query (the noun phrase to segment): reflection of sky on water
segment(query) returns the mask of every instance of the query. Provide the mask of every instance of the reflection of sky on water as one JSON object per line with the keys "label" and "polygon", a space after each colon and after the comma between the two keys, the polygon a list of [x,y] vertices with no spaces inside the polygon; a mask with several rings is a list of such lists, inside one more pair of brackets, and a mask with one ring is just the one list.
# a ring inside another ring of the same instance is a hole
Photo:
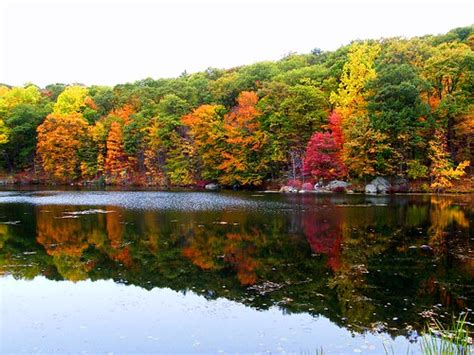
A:
{"label": "reflection of sky on water", "polygon": [[[368,196],[357,194],[352,195],[320,194],[309,193],[301,194],[250,194],[243,192],[232,192],[228,191],[216,193],[210,192],[170,192],[148,191],[31,191],[14,192],[10,191],[0,191],[0,203],[24,203],[36,205],[61,205],[94,206],[98,205],[117,206],[129,209],[148,210],[204,211],[218,211],[223,209],[254,210],[270,212],[298,209],[304,209],[316,204],[327,203],[350,205],[352,203],[358,206],[383,206],[391,201],[391,196]],[[401,201],[397,199],[397,205]]]}
{"label": "reflection of sky on water", "polygon": [[[222,298],[210,301],[189,291],[186,295],[167,289],[155,289],[148,291],[138,287],[117,284],[112,281],[83,281],[76,283],[65,281],[57,282],[38,277],[32,281],[16,280],[11,277],[0,278],[0,287],[2,291],[1,316],[2,353],[19,352],[52,352],[135,353],[139,352],[186,353],[193,352],[215,353],[222,351],[234,353],[263,352],[277,352],[313,353],[322,346],[326,353],[346,353],[360,350],[364,353],[383,353],[382,336],[369,334],[352,337],[349,332],[333,324],[324,317],[314,318],[306,314],[285,315],[275,307],[263,312]],[[407,350],[406,341],[400,337],[393,345],[394,349]]]}

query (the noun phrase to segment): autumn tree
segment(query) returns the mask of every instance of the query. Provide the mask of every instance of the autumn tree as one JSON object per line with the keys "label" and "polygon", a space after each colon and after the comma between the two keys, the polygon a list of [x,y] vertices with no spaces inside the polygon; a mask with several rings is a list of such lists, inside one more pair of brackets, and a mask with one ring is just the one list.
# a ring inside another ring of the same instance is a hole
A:
{"label": "autumn tree", "polygon": [[105,160],[105,171],[108,182],[122,181],[128,178],[130,175],[131,166],[129,158],[124,152],[123,129],[119,122],[112,122],[107,138],[106,147],[107,154]]}
{"label": "autumn tree", "polygon": [[4,159],[1,163],[9,172],[18,171],[22,169],[26,170],[32,167],[34,160],[35,150],[37,142],[36,129],[51,111],[51,104],[46,95],[37,87],[28,83],[23,87],[16,87],[10,88],[4,87],[0,87],[0,149],[2,149],[1,159]]}
{"label": "autumn tree", "polygon": [[49,115],[41,125],[37,128],[38,136],[37,151],[43,168],[48,175],[55,180],[63,183],[72,181],[78,178],[80,174],[80,160],[78,154],[79,150],[84,143],[84,141],[87,136],[87,123],[83,118],[81,114],[75,113],[61,115],[53,113]]}
{"label": "autumn tree", "polygon": [[[9,88],[5,86],[0,86],[0,147],[7,149],[10,147],[5,146],[8,142],[12,142],[12,138],[14,139],[13,144],[20,144],[23,142],[16,141],[19,137],[15,134],[20,130],[16,126],[21,109],[17,109],[16,108],[20,106],[24,107],[27,106],[34,110],[41,100],[41,94],[38,88],[33,85],[27,85],[24,87],[17,87]],[[12,160],[16,157],[9,155],[7,163],[10,169],[10,171],[14,163]],[[11,129],[16,129],[12,137],[11,136]],[[32,143],[27,140],[26,144]],[[36,130],[37,123],[34,128]],[[16,109],[15,113],[13,112]]]}
{"label": "autumn tree", "polygon": [[330,180],[337,178],[343,178],[346,174],[346,169],[340,157],[340,149],[333,134],[328,132],[315,132],[309,142],[307,147],[304,162],[304,172],[318,179]]}
{"label": "autumn tree", "polygon": [[[368,116],[366,83],[376,77],[374,61],[380,51],[380,45],[364,42],[353,44],[349,50],[348,59],[344,65],[338,91],[332,94],[330,100],[336,107],[336,111],[342,118],[342,129],[344,141],[342,158],[344,163],[347,167],[350,175],[360,177],[373,174],[377,171],[375,164],[387,166],[385,157],[388,151],[380,146],[386,141],[386,136],[372,129]],[[385,169],[384,173],[388,173],[390,169]]]}
{"label": "autumn tree", "polygon": [[226,146],[226,142],[224,134],[224,121],[223,119],[224,107],[220,105],[202,105],[183,117],[181,122],[188,127],[188,132],[197,151],[200,174],[204,179],[217,180],[222,172],[218,167],[223,161],[222,153]]}
{"label": "autumn tree", "polygon": [[441,130],[437,130],[433,138],[429,144],[429,158],[431,162],[430,173],[432,179],[431,188],[438,192],[453,187],[453,181],[457,180],[465,174],[465,168],[469,165],[469,161],[463,161],[455,168],[451,161],[450,161],[446,146],[446,136]]}
{"label": "autumn tree", "polygon": [[472,113],[472,82],[474,78],[474,52],[467,44],[455,42],[442,43],[435,48],[432,56],[427,60],[422,74],[431,85],[431,90],[428,91],[428,101],[432,103],[433,113],[438,121],[443,127],[447,136],[446,142],[448,151],[452,160],[461,161],[456,157],[459,150],[464,157],[469,156],[470,160],[470,152],[466,154],[465,145],[469,143],[469,133],[465,128],[469,121],[469,118]]}
{"label": "autumn tree", "polygon": [[55,114],[64,114],[79,113],[85,108],[86,104],[87,92],[88,92],[87,88],[80,86],[69,86],[59,95],[55,104],[54,103],[53,112]]}
{"label": "autumn tree", "polygon": [[258,98],[255,92],[247,92],[245,91],[239,94],[238,101],[238,105],[231,110],[224,118],[224,122],[225,140],[227,144],[226,149],[222,152],[223,160],[219,167],[224,172],[219,178],[219,182],[225,185],[231,185],[236,183],[244,185],[261,185],[268,170],[268,161],[265,160],[263,154],[267,141],[267,136],[261,128],[258,118],[261,114],[257,107]]}
{"label": "autumn tree", "polygon": [[302,160],[307,143],[314,131],[321,130],[325,123],[330,106],[327,93],[326,95],[314,80],[308,77],[301,77],[300,82],[293,86],[277,82],[265,84],[260,91],[263,97],[259,104],[262,114],[262,127],[268,134],[268,159],[273,162],[272,167],[273,173],[279,173],[279,169],[284,168],[289,169],[294,178],[302,166]]}

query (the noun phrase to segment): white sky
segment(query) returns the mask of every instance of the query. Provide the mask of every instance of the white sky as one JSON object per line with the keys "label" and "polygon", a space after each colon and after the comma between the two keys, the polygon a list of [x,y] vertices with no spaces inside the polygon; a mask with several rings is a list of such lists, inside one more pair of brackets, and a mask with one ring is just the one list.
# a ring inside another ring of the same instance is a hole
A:
{"label": "white sky", "polygon": [[263,60],[277,60],[290,51],[305,53],[316,47],[326,50],[332,50],[355,39],[444,33],[453,28],[473,24],[474,1],[458,0],[439,2],[427,0],[369,1],[273,1],[269,0],[219,1],[124,1],[102,0],[76,1],[72,0],[48,1],[0,0],[0,82],[16,85],[32,82],[41,86],[55,82],[112,85],[140,79],[177,76],[185,70],[192,72],[203,70],[209,67],[227,68]]}

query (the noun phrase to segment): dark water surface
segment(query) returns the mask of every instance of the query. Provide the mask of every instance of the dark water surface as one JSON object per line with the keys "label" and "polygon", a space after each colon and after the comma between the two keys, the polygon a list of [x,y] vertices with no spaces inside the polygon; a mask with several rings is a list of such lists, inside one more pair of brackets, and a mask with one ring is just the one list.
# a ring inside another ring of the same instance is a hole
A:
{"label": "dark water surface", "polygon": [[325,353],[384,353],[384,345],[395,352],[419,351],[419,336],[431,314],[447,325],[453,316],[471,310],[474,305],[474,241],[472,231],[473,206],[470,195],[456,196],[414,195],[387,196],[241,193],[80,191],[2,191],[0,195],[0,239],[1,353],[36,352],[139,353],[218,353],[314,353],[322,347]]}

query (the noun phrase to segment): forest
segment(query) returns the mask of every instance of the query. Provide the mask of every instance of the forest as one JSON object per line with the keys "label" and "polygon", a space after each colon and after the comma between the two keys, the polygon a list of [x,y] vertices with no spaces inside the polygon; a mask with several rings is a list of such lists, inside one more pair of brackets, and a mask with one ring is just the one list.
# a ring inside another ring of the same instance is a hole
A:
{"label": "forest", "polygon": [[211,181],[227,187],[261,188],[296,181],[316,182],[337,179],[357,182],[378,176],[395,177],[424,182],[428,190],[440,191],[452,188],[456,180],[472,175],[472,140],[474,125],[473,102],[474,44],[474,26],[452,29],[446,34],[410,38],[387,38],[376,40],[357,40],[334,51],[315,49],[308,54],[289,53],[279,60],[261,62],[229,69],[209,68],[203,72],[183,73],[178,78],[146,79],[113,87],[55,84],[41,88],[33,84],[16,87],[0,84],[0,166],[4,176],[20,181],[66,184],[91,184],[155,186],[160,188],[202,186]]}

